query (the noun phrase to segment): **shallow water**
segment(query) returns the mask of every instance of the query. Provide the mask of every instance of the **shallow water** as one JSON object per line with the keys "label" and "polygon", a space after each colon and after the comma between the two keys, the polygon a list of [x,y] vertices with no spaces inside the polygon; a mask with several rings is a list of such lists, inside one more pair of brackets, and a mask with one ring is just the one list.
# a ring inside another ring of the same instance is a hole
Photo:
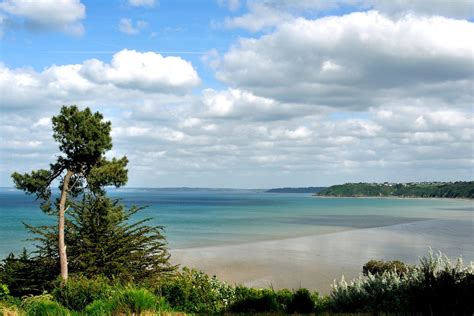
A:
{"label": "shallow water", "polygon": [[[154,189],[121,189],[109,191],[113,197],[121,197],[126,205],[149,206],[135,216],[136,220],[152,216],[152,224],[165,226],[168,243],[172,249],[233,244],[323,234],[351,230],[414,223],[432,219],[455,220],[456,235],[450,239],[453,245],[472,243],[474,234],[472,225],[473,215],[473,201],[428,199],[317,198],[307,194],[275,194],[247,191],[174,191]],[[31,242],[25,240],[32,237],[23,226],[22,221],[36,226],[55,222],[55,218],[49,218],[40,211],[34,198],[19,191],[3,188],[0,192],[0,258],[12,251],[17,253],[24,247],[31,249]],[[435,234],[449,234],[449,231],[440,231]],[[430,228],[426,228],[428,234],[434,232]],[[393,241],[391,247],[398,247]]]}

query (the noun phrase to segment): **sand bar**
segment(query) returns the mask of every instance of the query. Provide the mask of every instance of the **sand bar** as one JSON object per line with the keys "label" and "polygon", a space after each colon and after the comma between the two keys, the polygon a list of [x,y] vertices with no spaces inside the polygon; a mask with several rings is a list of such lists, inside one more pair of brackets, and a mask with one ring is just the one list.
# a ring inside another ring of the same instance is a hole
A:
{"label": "sand bar", "polygon": [[371,259],[399,259],[415,264],[420,257],[428,252],[429,247],[442,251],[452,258],[462,255],[465,261],[474,260],[474,220],[472,216],[464,219],[451,220],[447,219],[426,220],[389,226],[354,230],[334,233],[278,240],[265,241],[233,245],[180,249],[171,250],[173,261],[182,265],[197,268],[231,283],[237,283],[255,287],[294,288],[305,287],[324,293],[328,293],[333,280],[344,275],[347,280],[358,276],[364,263]]}

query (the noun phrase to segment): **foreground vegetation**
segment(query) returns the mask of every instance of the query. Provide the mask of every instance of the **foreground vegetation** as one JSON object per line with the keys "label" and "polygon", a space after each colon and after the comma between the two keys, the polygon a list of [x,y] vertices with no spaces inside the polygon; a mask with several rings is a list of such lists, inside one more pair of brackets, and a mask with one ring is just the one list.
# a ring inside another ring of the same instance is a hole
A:
{"label": "foreground vegetation", "polygon": [[198,271],[185,268],[174,274],[159,280],[146,280],[136,283],[99,276],[89,278],[79,275],[72,276],[65,285],[61,287],[59,278],[48,291],[40,295],[26,295],[20,298],[11,295],[7,285],[0,284],[0,311],[5,315],[156,315],[167,313],[212,314],[236,313],[309,314],[354,313],[377,313],[375,312],[433,315],[471,315],[474,310],[474,302],[471,297],[474,292],[474,276],[472,263],[466,266],[460,259],[453,263],[440,253],[435,256],[431,253],[414,266],[410,266],[398,261],[387,262],[379,261],[370,261],[364,267],[364,274],[349,283],[343,279],[334,283],[332,292],[327,297],[303,288],[294,290],[255,289],[242,286],[233,286]]}
{"label": "foreground vegetation", "polygon": [[322,196],[347,197],[411,197],[434,198],[474,198],[474,181],[460,182],[434,182],[412,183],[348,183],[340,185],[335,185],[325,189],[315,195]]}

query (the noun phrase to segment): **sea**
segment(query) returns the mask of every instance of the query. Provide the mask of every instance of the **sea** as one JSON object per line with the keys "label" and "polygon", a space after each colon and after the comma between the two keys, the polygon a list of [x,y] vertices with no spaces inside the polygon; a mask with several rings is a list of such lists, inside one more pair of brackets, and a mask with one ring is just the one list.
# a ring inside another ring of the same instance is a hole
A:
{"label": "sea", "polygon": [[[346,231],[407,224],[425,221],[429,225],[420,225],[427,230],[426,235],[436,235],[443,238],[445,250],[454,249],[469,260],[474,260],[473,238],[474,209],[473,200],[433,199],[345,198],[328,198],[316,197],[306,193],[268,193],[256,190],[198,189],[155,189],[125,188],[107,190],[112,197],[120,199],[127,206],[137,205],[145,208],[132,218],[132,222],[151,217],[149,224],[163,226],[169,247],[173,249],[228,245],[336,233]],[[25,228],[24,223],[37,226],[55,224],[56,219],[43,213],[34,197],[12,188],[0,188],[0,259],[11,253],[19,253],[24,248],[30,251],[34,250],[33,235]],[[437,220],[448,221],[452,224],[448,230],[436,231],[436,225],[429,226],[431,220],[434,224]],[[392,241],[390,247],[397,247],[397,243]]]}

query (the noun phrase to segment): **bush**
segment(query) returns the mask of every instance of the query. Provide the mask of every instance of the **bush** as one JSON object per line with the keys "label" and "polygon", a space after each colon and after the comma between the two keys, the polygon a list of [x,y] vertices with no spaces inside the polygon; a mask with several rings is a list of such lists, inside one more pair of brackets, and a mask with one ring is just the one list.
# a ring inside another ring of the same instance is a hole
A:
{"label": "bush", "polygon": [[291,300],[287,307],[287,313],[312,313],[315,308],[315,303],[311,294],[307,289],[301,288],[296,291],[292,296]]}
{"label": "bush", "polygon": [[174,276],[164,281],[155,289],[155,293],[166,298],[172,308],[178,310],[190,313],[202,313],[206,314],[213,313],[217,313],[225,310],[229,304],[234,300],[234,288],[223,282],[218,281],[216,277],[211,277],[202,272],[192,269],[184,268]]}
{"label": "bush", "polygon": [[115,293],[110,299],[99,299],[86,306],[85,311],[87,315],[102,315],[131,314],[140,314],[148,312],[158,312],[169,311],[171,310],[166,300],[162,297],[157,297],[148,290],[139,288],[127,288]]}
{"label": "bush", "polygon": [[311,293],[306,289],[299,289],[293,292],[286,289],[276,291],[272,289],[255,289],[242,286],[237,286],[235,292],[235,300],[231,305],[229,309],[231,312],[240,313],[262,313],[266,312],[279,313],[313,313],[318,306],[318,311],[325,311],[327,303],[326,304],[327,299],[321,299],[317,293]]}
{"label": "bush", "polygon": [[114,312],[121,312],[125,313],[130,312],[134,314],[140,314],[146,311],[155,311],[158,299],[154,294],[145,289],[131,289],[126,289],[118,293],[114,296],[112,300],[112,304],[114,308]]}
{"label": "bush", "polygon": [[86,315],[95,316],[106,316],[113,315],[114,307],[111,301],[110,300],[106,300],[98,299],[93,302],[87,306],[86,307],[84,311],[85,311]]}
{"label": "bush", "polygon": [[250,313],[273,312],[284,312],[286,303],[291,299],[291,292],[287,291],[282,292],[282,297],[283,304],[279,304],[276,292],[270,289],[257,289],[241,286],[237,286],[235,290],[235,302],[230,307],[230,311],[237,313]]}
{"label": "bush", "polygon": [[47,293],[43,295],[33,296],[28,297],[23,300],[21,306],[25,311],[27,316],[68,316],[71,314],[69,310],[62,306],[57,302],[53,301],[53,297]]}
{"label": "bush", "polygon": [[81,311],[88,305],[94,301],[100,299],[106,299],[111,297],[114,291],[120,290],[120,285],[117,284],[111,285],[111,281],[103,277],[98,277],[90,279],[80,276],[74,276],[69,278],[68,282],[63,287],[57,286],[52,293],[55,300],[71,310]]}
{"label": "bush", "polygon": [[7,286],[7,285],[0,283],[0,299],[2,299],[8,297],[10,294],[10,292]]}
{"label": "bush", "polygon": [[393,261],[373,260],[368,261],[363,267],[363,274],[367,276],[369,274],[382,274],[385,272],[395,272],[399,275],[403,275],[409,271],[409,266],[402,262],[397,260]]}
{"label": "bush", "polygon": [[419,265],[414,267],[401,275],[394,271],[386,271],[380,274],[369,274],[354,280],[349,284],[343,280],[334,284],[330,300],[330,306],[333,311],[342,312],[395,312],[433,314],[472,314],[474,310],[474,303],[472,299],[472,293],[474,293],[474,276],[472,263],[465,267],[460,259],[454,264],[445,256],[440,253],[435,257],[430,251],[428,256],[422,258]]}

